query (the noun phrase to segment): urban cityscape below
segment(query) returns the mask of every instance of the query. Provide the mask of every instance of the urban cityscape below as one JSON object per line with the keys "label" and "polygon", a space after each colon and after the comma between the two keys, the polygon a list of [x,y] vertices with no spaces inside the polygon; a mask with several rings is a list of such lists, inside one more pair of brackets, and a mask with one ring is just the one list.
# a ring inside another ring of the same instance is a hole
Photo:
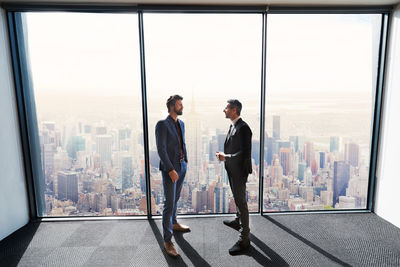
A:
{"label": "urban cityscape below", "polygon": [[[39,114],[38,121],[41,149],[42,167],[45,179],[46,216],[80,216],[143,215],[147,213],[142,121],[140,99],[131,97],[93,97],[90,102],[85,99],[77,100],[79,96],[43,97],[37,96]],[[345,128],[332,130],[336,135],[321,135],[329,131],[329,127],[319,128],[310,136],[295,134],[314,130],[306,123],[301,129],[298,121],[283,121],[290,118],[281,103],[274,106],[282,110],[285,116],[267,114],[264,153],[264,204],[264,212],[309,210],[346,209],[365,209],[367,200],[369,160],[369,125],[367,120],[357,119],[353,123],[347,114],[350,110],[354,114],[364,112],[369,118],[371,113],[367,100],[364,105],[359,101],[357,106],[351,104],[351,98],[347,97],[348,103],[338,103],[343,112],[336,112],[336,119],[330,117],[330,125],[334,128],[347,118],[355,130],[350,137]],[[188,157],[188,169],[178,205],[178,213],[183,214],[233,213],[236,209],[223,164],[216,159],[215,152],[222,151],[229,123],[224,117],[222,111],[224,103],[207,103],[211,106],[221,105],[220,118],[214,122],[204,121],[209,115],[199,113],[191,107],[204,107],[204,101],[199,103],[189,99],[181,119],[185,122]],[[149,157],[151,176],[151,214],[161,214],[163,206],[163,193],[161,173],[158,168],[159,160],[154,141],[154,125],[161,117],[162,106],[155,112],[149,111]],[[243,113],[243,119],[248,121],[253,131],[252,150],[253,172],[248,178],[247,189],[247,201],[251,212],[258,212],[260,156],[259,123],[259,114],[256,109]],[[62,113],[72,100],[78,106],[74,112]],[[111,106],[110,102],[119,103],[101,113],[102,107]],[[83,102],[89,103],[81,112],[78,107]],[[296,132],[285,130],[286,125],[291,125]],[[259,107],[260,103],[254,103],[254,107]],[[320,120],[329,118],[323,115]],[[311,123],[319,121],[312,118]],[[303,117],[298,111],[296,116]],[[150,101],[149,107],[154,107]]]}
{"label": "urban cityscape below", "polygon": [[[34,111],[40,146],[41,174],[35,177],[37,201],[43,216],[105,216],[146,215],[148,210],[146,192],[146,169],[150,170],[151,214],[162,215],[164,193],[155,138],[155,124],[167,116],[166,99],[173,94],[183,95],[184,110],[180,118],[185,124],[185,138],[188,155],[188,168],[178,204],[178,214],[205,214],[236,213],[236,208],[223,163],[217,160],[215,152],[222,151],[230,123],[225,117],[223,110],[228,99],[237,98],[243,103],[242,117],[252,129],[252,173],[248,177],[246,197],[250,212],[272,212],[367,208],[370,165],[370,152],[381,23],[381,14],[268,14],[266,67],[265,130],[261,129],[262,16],[258,14],[144,14],[146,90],[146,117],[142,112],[140,49],[137,14],[96,14],[56,12],[42,13],[24,12],[24,31],[34,99]],[[149,147],[149,167],[145,164],[144,145]],[[148,136],[144,139],[143,117],[147,118]],[[260,146],[260,136],[264,137],[264,146]],[[259,204],[261,190],[263,203]]]}

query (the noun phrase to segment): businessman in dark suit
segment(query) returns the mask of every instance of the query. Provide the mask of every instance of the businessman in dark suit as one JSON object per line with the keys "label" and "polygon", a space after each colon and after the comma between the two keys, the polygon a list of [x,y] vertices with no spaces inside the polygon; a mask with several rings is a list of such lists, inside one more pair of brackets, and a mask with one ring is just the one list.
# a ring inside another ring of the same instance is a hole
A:
{"label": "businessman in dark suit", "polygon": [[185,141],[185,129],[183,121],[179,120],[177,116],[182,115],[183,111],[182,97],[178,95],[173,95],[168,99],[166,104],[168,109],[169,115],[165,120],[160,120],[157,124],[155,130],[157,149],[160,160],[160,168],[162,175],[164,194],[164,205],[162,219],[164,246],[167,253],[171,256],[176,257],[179,255],[174,245],[171,240],[173,235],[173,231],[190,232],[190,227],[178,223],[176,217],[177,203],[179,199],[187,168],[187,155]]}
{"label": "businessman in dark suit", "polygon": [[251,153],[251,143],[252,133],[247,123],[242,120],[240,116],[242,105],[237,99],[227,101],[228,103],[224,111],[226,118],[230,118],[231,125],[224,144],[224,152],[217,152],[217,156],[220,160],[225,162],[225,168],[228,174],[229,182],[233,195],[237,209],[236,219],[232,220],[225,220],[223,223],[235,229],[240,231],[240,235],[239,239],[233,247],[229,251],[230,255],[235,255],[243,253],[249,249],[250,244],[249,233],[250,235],[249,222],[249,214],[246,199],[246,184],[248,176],[252,172]]}

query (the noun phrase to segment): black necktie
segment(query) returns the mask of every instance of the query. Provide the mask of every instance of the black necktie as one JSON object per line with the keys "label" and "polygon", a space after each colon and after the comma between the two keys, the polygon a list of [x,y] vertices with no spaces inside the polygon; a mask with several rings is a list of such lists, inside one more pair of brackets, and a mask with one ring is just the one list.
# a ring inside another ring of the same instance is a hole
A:
{"label": "black necktie", "polygon": [[231,123],[229,130],[227,139],[229,139],[231,136],[231,134],[233,130],[232,129],[233,125]]}

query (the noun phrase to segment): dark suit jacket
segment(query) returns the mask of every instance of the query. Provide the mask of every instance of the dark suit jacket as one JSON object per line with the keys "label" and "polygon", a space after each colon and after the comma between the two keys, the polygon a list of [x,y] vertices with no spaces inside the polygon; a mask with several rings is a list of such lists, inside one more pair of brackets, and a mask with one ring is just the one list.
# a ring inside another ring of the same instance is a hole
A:
{"label": "dark suit jacket", "polygon": [[233,130],[232,135],[228,138],[229,132],[224,144],[224,153],[233,155],[231,158],[226,158],[225,169],[226,167],[227,171],[235,176],[247,177],[249,173],[252,173],[251,150],[251,145],[252,133],[250,127],[240,118],[236,123]]}
{"label": "dark suit jacket", "polygon": [[[165,171],[168,172],[174,169],[180,172],[181,166],[179,161],[180,157],[180,142],[179,135],[175,126],[174,121],[169,115],[165,120],[160,120],[157,124],[155,130],[157,148],[158,154],[160,158],[160,163],[159,167],[161,171]],[[187,155],[185,141],[185,132],[184,123],[178,119],[182,134],[184,155],[185,162],[187,162]]]}

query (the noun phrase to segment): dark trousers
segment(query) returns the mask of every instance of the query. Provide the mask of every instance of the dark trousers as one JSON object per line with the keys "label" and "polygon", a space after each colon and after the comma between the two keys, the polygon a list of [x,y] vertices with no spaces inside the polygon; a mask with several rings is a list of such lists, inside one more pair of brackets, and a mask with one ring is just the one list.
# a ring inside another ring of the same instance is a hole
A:
{"label": "dark trousers", "polygon": [[249,216],[248,207],[246,199],[246,185],[247,177],[242,177],[236,173],[239,172],[233,172],[229,167],[226,168],[228,176],[230,187],[232,191],[237,210],[236,217],[241,223],[242,227],[240,237],[243,240],[248,240],[250,231],[249,224]]}
{"label": "dark trousers", "polygon": [[175,183],[173,182],[168,173],[169,172],[162,171],[162,175],[164,194],[164,206],[162,215],[163,237],[165,242],[169,242],[173,235],[172,225],[177,223],[176,215],[177,205],[178,199],[179,201],[181,191],[187,168],[187,163],[182,161],[181,166],[181,170],[177,171],[179,178]]}

